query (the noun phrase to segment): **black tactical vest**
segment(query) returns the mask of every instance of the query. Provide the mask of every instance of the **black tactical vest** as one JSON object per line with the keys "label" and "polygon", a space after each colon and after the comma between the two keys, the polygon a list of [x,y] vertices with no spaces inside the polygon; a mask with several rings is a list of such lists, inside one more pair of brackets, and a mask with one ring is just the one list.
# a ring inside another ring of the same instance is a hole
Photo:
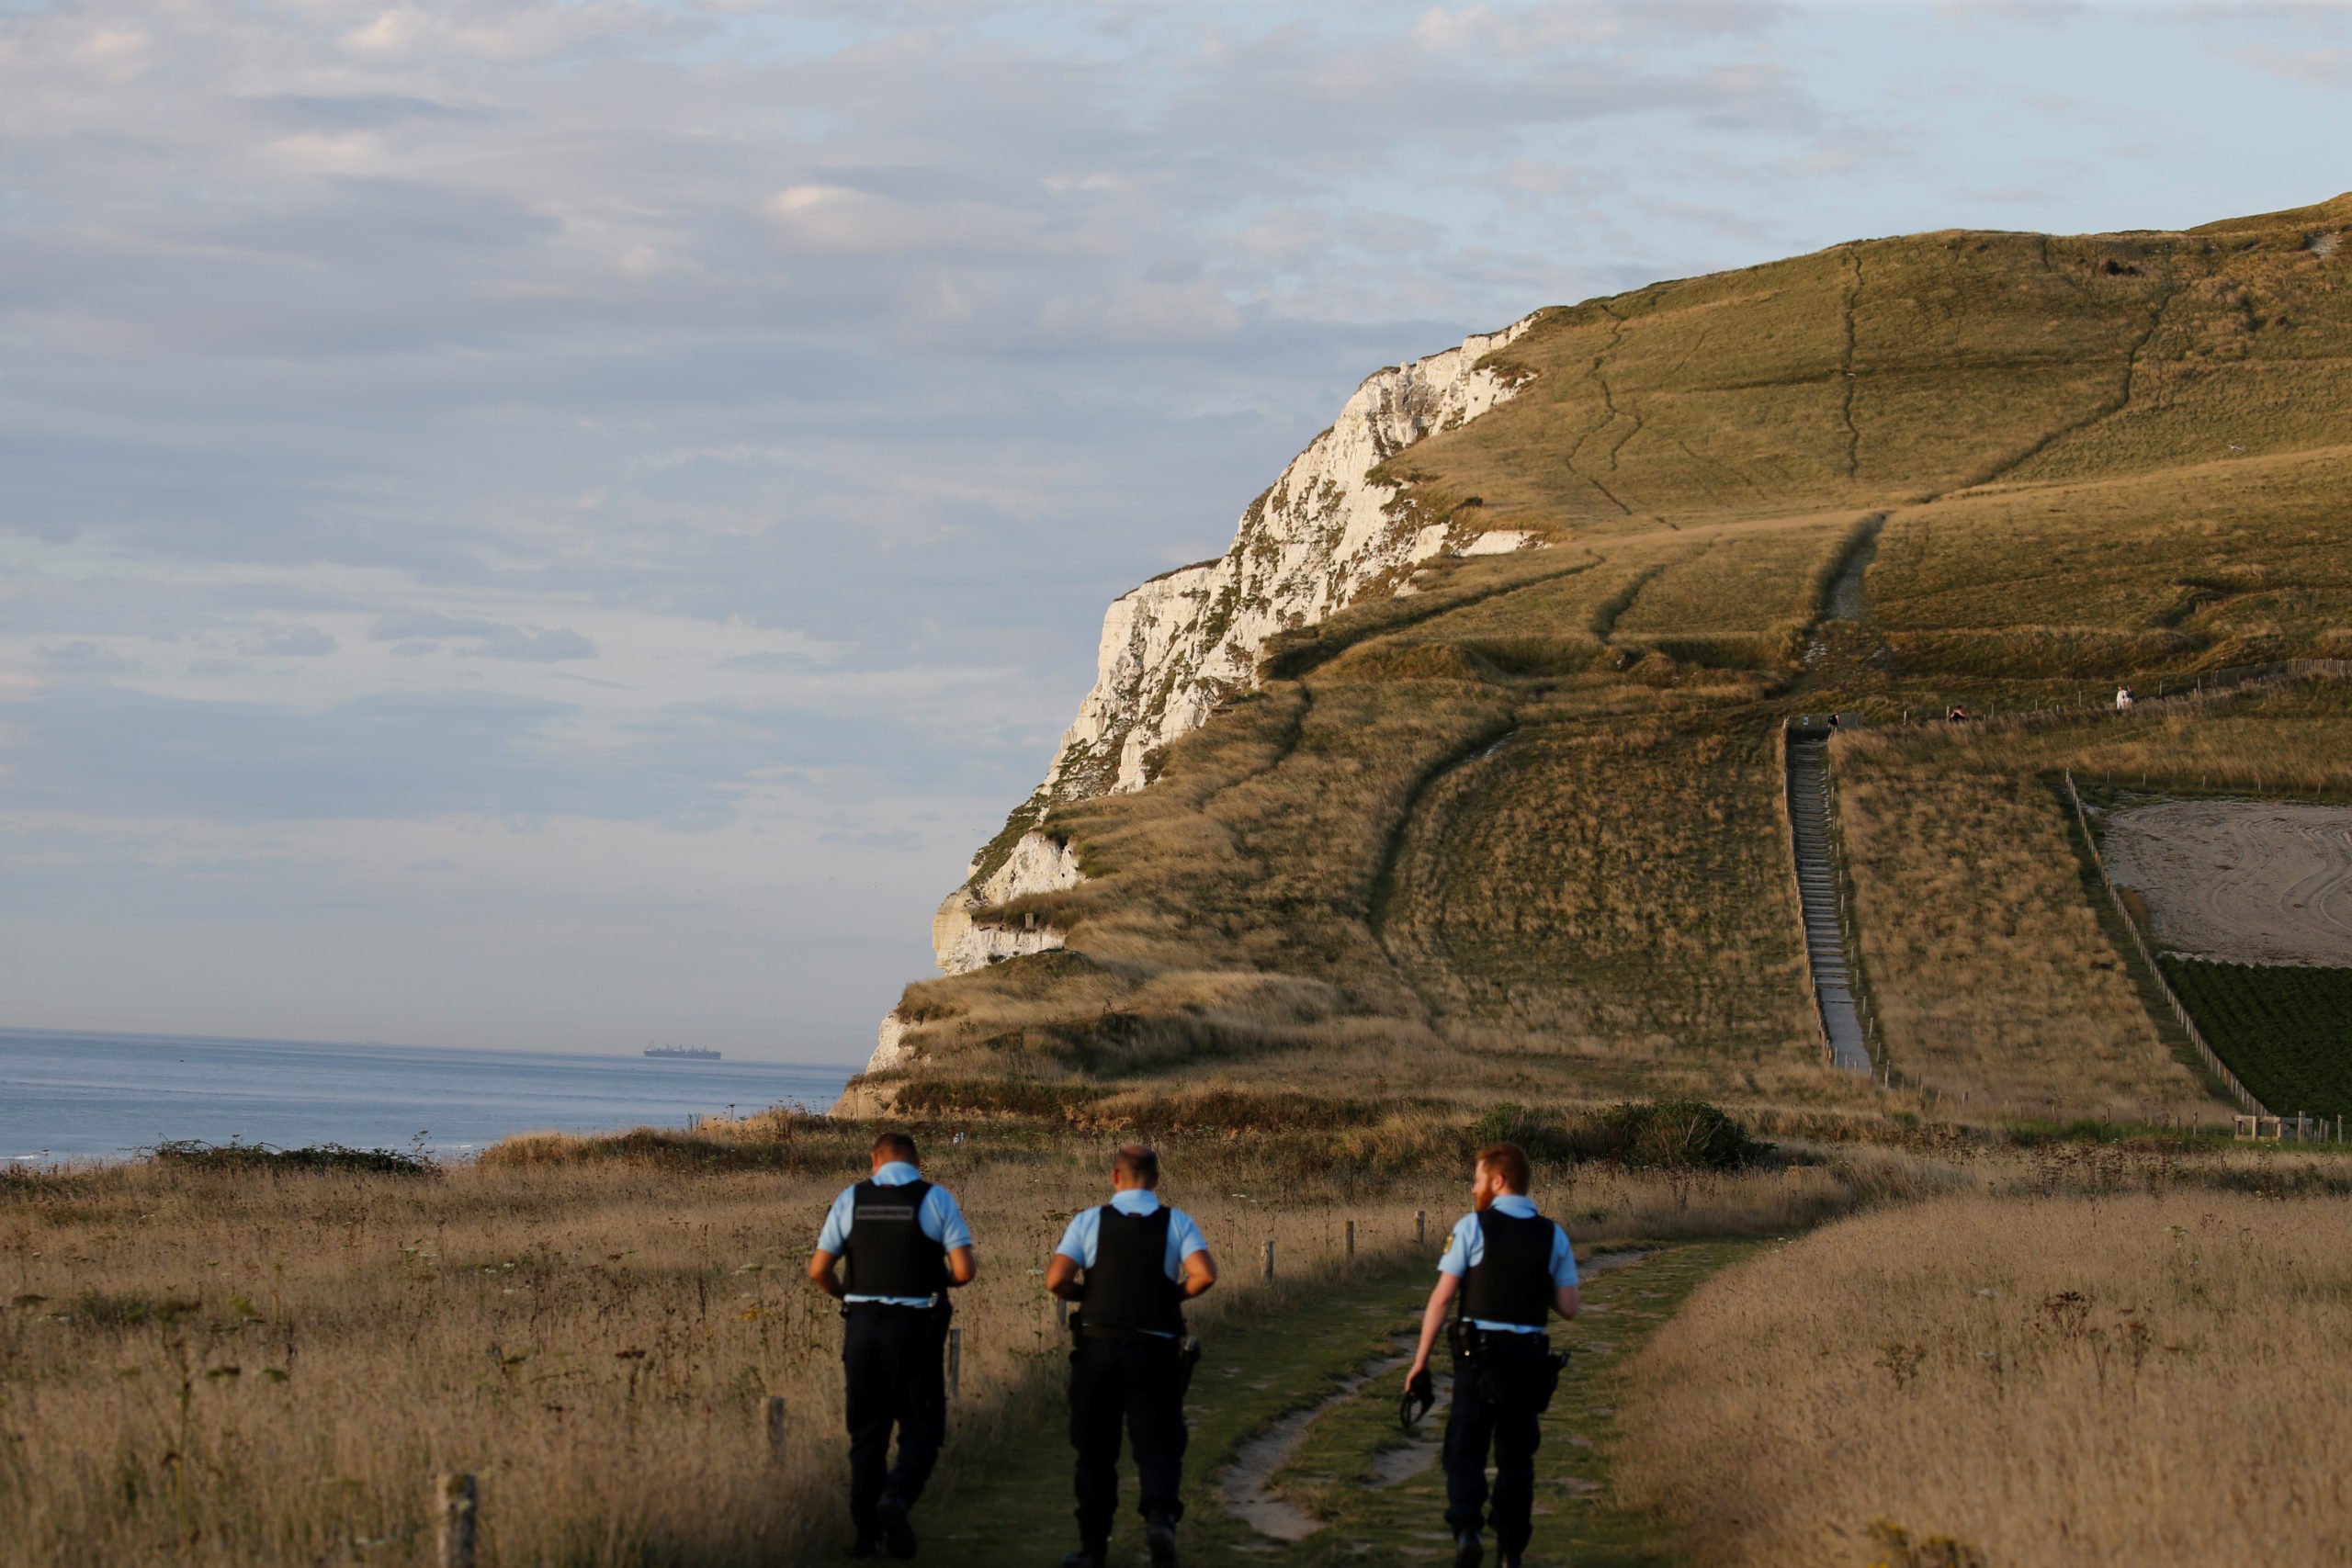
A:
{"label": "black tactical vest", "polygon": [[1082,1333],[1086,1337],[1136,1338],[1147,1334],[1182,1337],[1182,1288],[1166,1276],[1166,1254],[1172,1211],[1163,1204],[1148,1216],[1128,1215],[1107,1204],[1101,1208],[1095,1262],[1083,1272]]}
{"label": "black tactical vest", "polygon": [[853,1219],[842,1250],[845,1293],[864,1296],[916,1298],[939,1295],[948,1288],[944,1246],[922,1233],[920,1213],[932,1184],[920,1179],[899,1186],[880,1186],[869,1179],[853,1188]]}
{"label": "black tactical vest", "polygon": [[1555,1302],[1551,1263],[1555,1234],[1555,1223],[1544,1217],[1516,1218],[1490,1207],[1476,1213],[1483,1241],[1482,1260],[1467,1269],[1460,1299],[1462,1318],[1545,1327]]}

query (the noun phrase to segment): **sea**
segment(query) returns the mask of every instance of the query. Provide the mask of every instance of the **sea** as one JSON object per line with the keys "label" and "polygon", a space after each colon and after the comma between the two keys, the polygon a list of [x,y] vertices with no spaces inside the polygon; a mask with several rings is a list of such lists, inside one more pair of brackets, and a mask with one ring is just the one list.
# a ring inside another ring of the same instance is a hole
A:
{"label": "sea", "polygon": [[859,1067],[511,1051],[0,1029],[0,1161],[24,1166],[128,1159],[163,1142],[184,1140],[297,1147],[333,1143],[356,1148],[422,1149],[437,1158],[463,1160],[503,1138],[535,1129],[592,1134],[650,1125],[685,1128],[697,1117],[748,1113],[785,1104],[822,1111]]}

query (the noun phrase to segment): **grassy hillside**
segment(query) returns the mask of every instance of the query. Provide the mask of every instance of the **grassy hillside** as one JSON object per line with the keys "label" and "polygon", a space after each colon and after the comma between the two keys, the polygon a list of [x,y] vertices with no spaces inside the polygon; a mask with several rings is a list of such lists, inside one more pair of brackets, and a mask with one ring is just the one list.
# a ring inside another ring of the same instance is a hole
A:
{"label": "grassy hillside", "polygon": [[908,989],[916,1077],[1001,1087],[1110,1084],[1147,1097],[1305,1091],[1331,1100],[1578,1101],[1671,1088],[1751,1104],[1850,1105],[1876,1092],[1826,1068],[1809,1003],[1781,809],[1776,733],[1793,714],[1864,713],[1876,729],[1838,743],[1840,814],[1866,966],[1892,1066],[1979,1104],[2155,1116],[2203,1103],[2204,1087],[2167,1049],[2091,899],[2049,779],[2065,766],[2186,786],[2243,773],[2265,786],[2347,792],[2352,697],[2324,682],[2138,720],[1905,728],[1951,705],[2015,716],[2266,660],[2352,655],[2350,256],[2310,243],[2352,222],[2346,197],[2321,207],[2177,232],[2063,237],[1950,232],[1878,241],[1549,311],[1500,357],[1530,378],[1514,401],[1401,452],[1384,471],[1406,512],[1530,531],[1547,547],[1424,568],[1403,596],[1361,604],[1269,648],[1259,690],[1170,750],[1151,788],[1057,808],[1046,827],[1080,847],[1089,881],[983,917],[1059,928],[1068,950]]}

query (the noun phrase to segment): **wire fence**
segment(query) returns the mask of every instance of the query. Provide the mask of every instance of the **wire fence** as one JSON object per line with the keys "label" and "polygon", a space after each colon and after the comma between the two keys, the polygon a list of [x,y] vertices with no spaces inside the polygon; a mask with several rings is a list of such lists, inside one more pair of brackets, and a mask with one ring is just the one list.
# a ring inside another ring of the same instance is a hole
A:
{"label": "wire fence", "polygon": [[[2352,660],[2299,659],[2216,670],[2179,680],[2161,682],[2153,696],[2135,697],[2129,707],[2119,706],[2113,700],[2038,703],[2004,711],[1994,709],[1961,721],[1979,728],[2005,729],[2080,722],[2086,717],[2117,716],[2150,711],[2176,711],[2240,695],[2250,690],[2298,679],[2352,680]],[[1905,724],[1939,722],[1926,711],[1916,718],[1905,709]]]}

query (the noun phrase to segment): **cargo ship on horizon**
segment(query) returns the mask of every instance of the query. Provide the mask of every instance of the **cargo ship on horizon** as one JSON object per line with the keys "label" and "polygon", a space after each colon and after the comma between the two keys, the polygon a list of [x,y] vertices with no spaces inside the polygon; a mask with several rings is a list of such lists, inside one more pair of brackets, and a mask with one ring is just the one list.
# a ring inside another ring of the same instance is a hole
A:
{"label": "cargo ship on horizon", "polygon": [[670,1060],[717,1061],[722,1060],[722,1054],[718,1050],[702,1047],[650,1044],[642,1052],[645,1057]]}

